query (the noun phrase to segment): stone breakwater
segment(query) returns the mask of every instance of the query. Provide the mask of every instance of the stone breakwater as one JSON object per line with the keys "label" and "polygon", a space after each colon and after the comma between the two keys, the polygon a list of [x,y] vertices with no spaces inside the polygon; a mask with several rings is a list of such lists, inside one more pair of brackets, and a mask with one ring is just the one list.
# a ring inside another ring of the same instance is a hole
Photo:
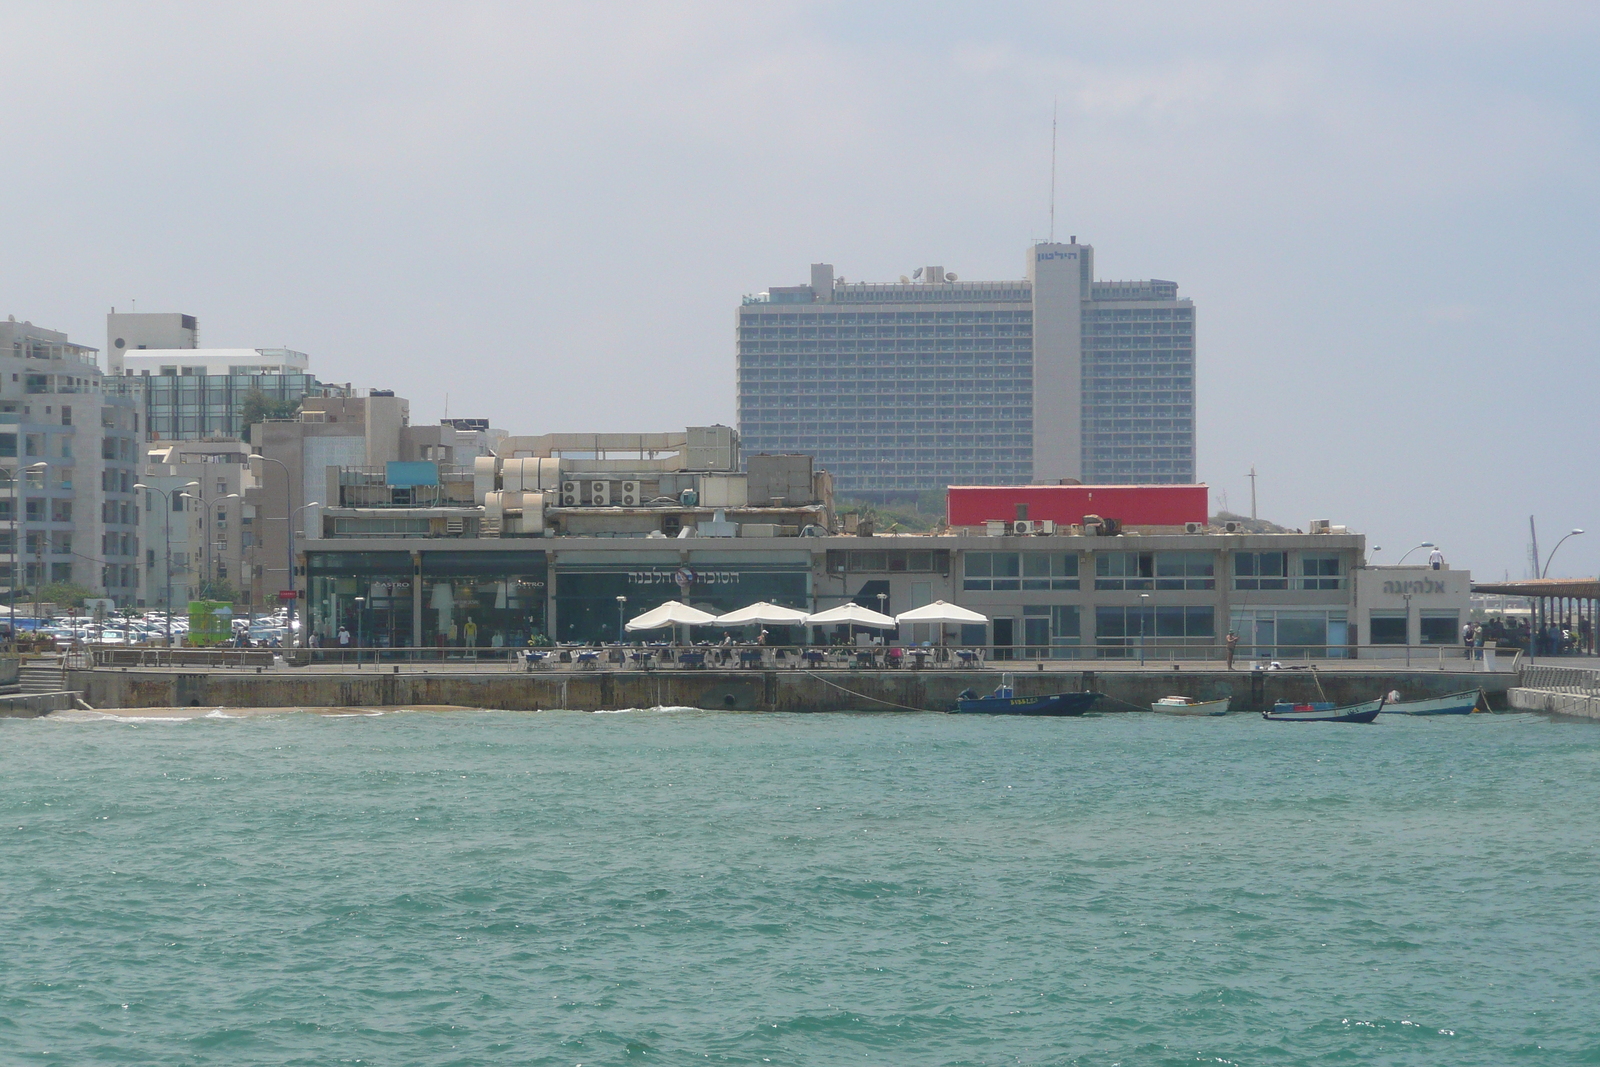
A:
{"label": "stone breakwater", "polygon": [[[800,712],[861,711],[946,711],[965,688],[987,693],[1001,680],[997,671],[818,670],[443,672],[351,670],[344,672],[210,670],[94,669],[69,672],[67,684],[95,708],[186,707],[392,707],[445,705],[506,710],[611,710],[648,707],[687,706],[716,710]],[[1506,707],[1505,692],[1516,683],[1516,675],[1442,671],[1423,671],[1251,672],[1144,670],[1039,670],[1021,663],[1013,678],[1019,696],[1088,689],[1106,694],[1096,709],[1107,712],[1142,710],[1164,695],[1183,694],[1206,700],[1232,696],[1235,711],[1258,711],[1277,700],[1359,702],[1396,689],[1411,700],[1483,687],[1496,708]]]}

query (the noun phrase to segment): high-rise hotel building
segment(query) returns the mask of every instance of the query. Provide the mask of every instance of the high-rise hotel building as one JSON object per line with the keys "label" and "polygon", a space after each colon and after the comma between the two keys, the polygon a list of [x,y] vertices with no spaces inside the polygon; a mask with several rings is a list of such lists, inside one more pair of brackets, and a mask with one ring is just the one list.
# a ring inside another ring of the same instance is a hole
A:
{"label": "high-rise hotel building", "polygon": [[765,452],[811,452],[845,493],[884,497],[938,489],[950,484],[1109,483],[1185,483],[1194,481],[1194,307],[1169,281],[1094,282],[1093,248],[1070,241],[1032,246],[1024,280],[964,281],[934,265],[896,284],[844,282],[828,263],[812,265],[810,285],[778,287],[744,299],[738,313],[739,427],[746,455]]}

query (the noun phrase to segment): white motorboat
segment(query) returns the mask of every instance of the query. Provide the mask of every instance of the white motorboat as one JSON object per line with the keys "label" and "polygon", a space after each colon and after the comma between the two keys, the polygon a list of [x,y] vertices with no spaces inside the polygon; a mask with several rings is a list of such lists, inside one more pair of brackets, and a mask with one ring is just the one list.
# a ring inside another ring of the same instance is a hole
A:
{"label": "white motorboat", "polygon": [[1162,698],[1151,705],[1151,710],[1158,713],[1182,715],[1207,716],[1223,715],[1229,713],[1231,697],[1225,697],[1219,700],[1207,701],[1200,701],[1188,696],[1174,695]]}
{"label": "white motorboat", "polygon": [[1391,700],[1385,703],[1383,710],[1384,714],[1438,715],[1457,714],[1469,714],[1478,709],[1480,703],[1487,709],[1487,697],[1481,688],[1438,697],[1414,701]]}

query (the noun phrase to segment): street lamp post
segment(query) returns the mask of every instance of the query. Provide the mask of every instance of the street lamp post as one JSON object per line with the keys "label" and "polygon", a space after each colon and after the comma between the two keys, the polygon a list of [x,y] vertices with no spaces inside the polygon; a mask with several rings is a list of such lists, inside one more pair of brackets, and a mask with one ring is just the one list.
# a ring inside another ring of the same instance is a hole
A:
{"label": "street lamp post", "polygon": [[1404,593],[1403,597],[1405,604],[1405,632],[1406,654],[1406,663],[1408,670],[1411,665],[1410,623],[1411,619],[1411,601],[1413,593]]}
{"label": "street lamp post", "polygon": [[[291,509],[292,500],[290,474],[289,468],[282,461],[259,454],[251,454],[248,460],[277,465],[284,472],[284,491],[285,495],[287,559],[286,561],[287,591],[293,593],[295,588],[293,541],[293,514],[295,509]],[[292,625],[294,614],[294,599],[290,598],[288,620],[292,638]]]}
{"label": "street lamp post", "polygon": [[165,521],[164,526],[165,584],[166,643],[170,650],[172,635],[171,627],[172,605],[171,559],[170,544],[170,524],[171,504],[170,491],[161,489],[142,483],[135,483],[133,489],[159,493],[163,496]]}
{"label": "street lamp post", "polygon": [[1140,593],[1140,630],[1139,641],[1140,663],[1142,667],[1145,663],[1145,640],[1146,618],[1148,611],[1148,603],[1151,599],[1151,593]]}
{"label": "street lamp post", "polygon": [[[23,550],[26,551],[26,500],[18,514],[20,523],[19,534],[23,541]],[[31,473],[39,473],[43,475],[49,467],[48,463],[41,461],[30,465],[25,469]],[[38,594],[40,582],[36,581],[32,584],[33,592],[35,626],[37,627],[38,609],[39,603]],[[41,543],[37,568],[39,572],[37,578],[43,578],[43,544]],[[15,635],[14,620],[13,614],[13,635]],[[43,536],[41,532],[41,541]]]}
{"label": "street lamp post", "polygon": [[[287,516],[288,575],[290,593],[295,591],[294,572],[294,518],[301,511],[321,506],[319,501],[312,501],[289,512]],[[294,639],[293,627],[295,614],[295,600],[291,597],[286,622],[291,644]],[[306,619],[309,624],[309,606]]]}
{"label": "street lamp post", "polygon": [[1433,542],[1424,542],[1406,551],[1400,558],[1396,566],[1402,565],[1404,561],[1411,553],[1420,549],[1426,548],[1430,549],[1436,547]]}
{"label": "street lamp post", "polygon": [[624,633],[625,625],[624,618],[627,599],[626,595],[619,595],[615,597],[618,607],[618,642],[620,646],[624,641]]}
{"label": "street lamp post", "polygon": [[1584,530],[1580,528],[1575,528],[1566,535],[1561,538],[1547,556],[1544,566],[1540,573],[1539,577],[1543,578],[1548,576],[1549,565],[1556,553],[1564,542],[1571,537],[1583,534]]}
{"label": "street lamp post", "polygon": [[19,495],[18,473],[10,469],[0,467],[0,472],[9,480],[12,489],[13,517],[12,575],[8,587],[8,598],[9,620],[12,644],[15,644],[17,636],[15,618],[15,589],[20,579],[25,530],[25,502]]}
{"label": "street lamp post", "polygon": [[364,607],[367,599],[362,596],[355,596],[354,601],[357,625],[356,644],[356,662],[359,668],[361,661],[361,655]]}

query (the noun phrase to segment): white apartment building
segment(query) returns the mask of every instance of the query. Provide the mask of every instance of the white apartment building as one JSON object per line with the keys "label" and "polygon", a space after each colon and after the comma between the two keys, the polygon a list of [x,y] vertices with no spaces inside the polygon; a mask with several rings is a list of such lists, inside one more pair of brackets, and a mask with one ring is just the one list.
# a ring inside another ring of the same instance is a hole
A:
{"label": "white apartment building", "polygon": [[138,595],[139,509],[134,490],[142,422],[136,383],[103,375],[94,348],[70,342],[66,334],[11,319],[0,323],[0,534],[0,582],[10,593],[54,582],[75,582],[98,596],[115,598],[119,606],[134,604]]}

